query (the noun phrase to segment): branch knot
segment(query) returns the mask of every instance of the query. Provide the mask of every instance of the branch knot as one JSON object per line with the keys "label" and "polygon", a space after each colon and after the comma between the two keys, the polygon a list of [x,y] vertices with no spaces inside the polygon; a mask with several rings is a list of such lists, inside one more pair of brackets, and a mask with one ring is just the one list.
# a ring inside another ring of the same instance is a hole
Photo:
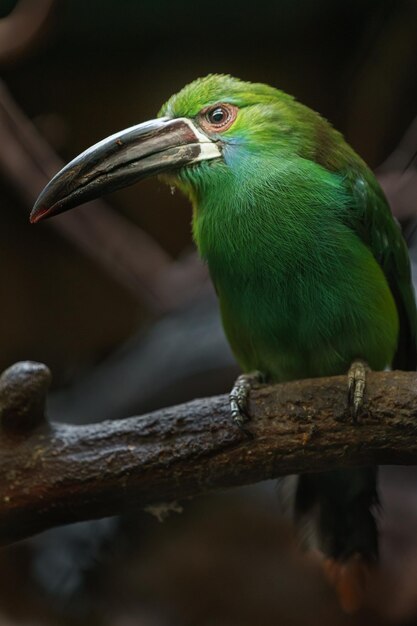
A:
{"label": "branch knot", "polygon": [[27,433],[41,424],[45,421],[45,407],[46,395],[51,382],[51,373],[46,365],[31,361],[22,361],[14,364],[3,372],[0,377],[0,425],[2,430],[7,433],[22,434]]}

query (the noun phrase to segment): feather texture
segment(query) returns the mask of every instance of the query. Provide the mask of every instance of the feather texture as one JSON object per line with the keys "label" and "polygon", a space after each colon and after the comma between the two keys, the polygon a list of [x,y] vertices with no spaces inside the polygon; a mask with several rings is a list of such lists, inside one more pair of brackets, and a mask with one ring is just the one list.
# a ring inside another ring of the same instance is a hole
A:
{"label": "feather texture", "polygon": [[[417,316],[407,249],[378,183],[366,165],[326,120],[288,95],[269,86],[242,82],[229,76],[212,75],[188,85],[162,108],[161,114],[173,117],[189,116],[198,124],[200,112],[210,105],[226,102],[239,108],[235,122],[224,132],[209,135],[221,146],[223,158],[180,170],[173,180],[190,198],[194,207],[193,234],[201,255],[207,262],[218,295],[225,332],[243,371],[260,370],[269,380],[278,382],[308,377],[344,374],[355,359],[363,359],[376,371],[390,366],[415,369]],[[293,501],[296,519],[305,527],[314,528],[315,541],[327,555],[343,560],[358,552],[368,560],[378,556],[377,531],[373,511],[377,498],[375,469],[369,468],[300,477]]]}

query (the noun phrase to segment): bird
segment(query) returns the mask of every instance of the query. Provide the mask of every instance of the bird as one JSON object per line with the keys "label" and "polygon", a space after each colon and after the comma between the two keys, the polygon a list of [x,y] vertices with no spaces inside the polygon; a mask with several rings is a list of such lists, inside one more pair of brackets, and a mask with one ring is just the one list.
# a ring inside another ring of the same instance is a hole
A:
{"label": "bird", "polygon": [[[391,368],[414,370],[417,364],[417,314],[407,249],[398,225],[373,173],[337,130],[319,114],[286,93],[266,84],[243,81],[229,75],[211,74],[187,84],[164,104],[156,119],[136,125],[112,135],[82,153],[56,174],[40,195],[29,218],[34,223],[152,175],[181,190],[193,205],[192,233],[200,255],[206,263],[217,294],[224,331],[242,372],[230,393],[230,412],[235,424],[247,432],[249,415],[247,400],[252,386],[258,382],[281,383],[298,379],[338,375],[347,375],[347,411],[354,422],[363,415],[367,371]],[[355,611],[363,602],[363,576],[378,564],[378,508],[377,467],[332,470],[298,477],[293,494],[293,516],[307,546],[321,552],[325,570],[345,611]]]}

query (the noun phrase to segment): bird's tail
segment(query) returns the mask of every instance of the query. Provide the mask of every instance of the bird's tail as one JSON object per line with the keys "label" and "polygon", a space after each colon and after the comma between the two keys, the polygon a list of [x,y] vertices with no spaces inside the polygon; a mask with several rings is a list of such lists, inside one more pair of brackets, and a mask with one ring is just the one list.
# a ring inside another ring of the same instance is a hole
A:
{"label": "bird's tail", "polygon": [[[338,589],[340,601],[346,610],[353,610],[362,603],[359,598],[352,598],[353,594],[349,586],[362,587],[357,580],[346,584],[347,576],[372,566],[378,560],[378,532],[375,513],[378,506],[377,481],[377,467],[362,468],[334,471],[290,477],[283,480],[281,492],[285,497],[287,507],[291,512],[295,521],[300,539],[306,549],[318,549],[325,557],[325,563],[332,564],[331,571],[339,576],[345,575],[342,588],[348,590],[349,599],[344,598]],[[349,564],[355,563],[355,568],[350,568]],[[332,581],[337,589],[337,579]]]}

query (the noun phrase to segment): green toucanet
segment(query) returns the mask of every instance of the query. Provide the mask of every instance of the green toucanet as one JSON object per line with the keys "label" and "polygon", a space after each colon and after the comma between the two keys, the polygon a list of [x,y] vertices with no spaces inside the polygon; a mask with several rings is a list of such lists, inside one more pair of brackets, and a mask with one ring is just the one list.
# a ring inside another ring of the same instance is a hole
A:
{"label": "green toucanet", "polygon": [[[40,196],[30,217],[34,222],[156,173],[170,184],[178,186],[189,198],[193,207],[193,235],[201,256],[207,262],[219,301],[225,333],[244,373],[259,372],[266,381],[281,382],[295,379],[348,373],[353,417],[357,416],[362,402],[366,364],[375,371],[390,367],[415,370],[417,317],[407,250],[399,228],[371,171],[337,131],[322,117],[283,92],[263,84],[244,82],[226,75],[209,75],[186,86],[163,106],[158,119],[138,125],[109,137],[79,156],[56,175]],[[375,468],[301,476],[295,498],[295,514],[299,521],[315,510],[315,536],[317,545],[332,559],[345,562],[358,555],[366,561],[376,560],[378,550],[377,533],[372,508],[377,501]],[[239,379],[232,394],[232,414],[240,425],[245,417],[245,396],[251,384],[250,376]]]}

